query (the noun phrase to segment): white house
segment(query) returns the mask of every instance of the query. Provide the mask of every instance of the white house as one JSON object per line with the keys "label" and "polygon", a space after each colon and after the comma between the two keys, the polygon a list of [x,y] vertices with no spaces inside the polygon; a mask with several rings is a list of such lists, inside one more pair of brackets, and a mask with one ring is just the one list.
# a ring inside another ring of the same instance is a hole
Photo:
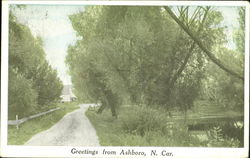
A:
{"label": "white house", "polygon": [[61,102],[70,102],[76,100],[77,97],[73,94],[72,89],[72,85],[64,85],[64,87],[62,91],[62,95],[60,96],[61,100]]}

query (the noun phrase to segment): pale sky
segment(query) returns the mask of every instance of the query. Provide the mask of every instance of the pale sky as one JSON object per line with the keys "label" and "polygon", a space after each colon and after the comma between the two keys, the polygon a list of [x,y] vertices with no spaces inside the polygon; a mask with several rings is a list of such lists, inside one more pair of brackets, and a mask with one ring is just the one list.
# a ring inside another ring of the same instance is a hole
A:
{"label": "pale sky", "polygon": [[74,44],[77,38],[76,33],[72,27],[71,22],[67,16],[84,10],[84,6],[66,5],[26,5],[26,8],[22,10],[16,10],[16,15],[18,20],[30,28],[33,35],[35,36],[39,36],[43,39],[44,45],[44,50],[46,54],[46,57],[51,66],[56,69],[60,78],[64,84],[71,84],[71,80],[68,74],[68,70],[64,62],[67,54],[67,48],[69,44]]}
{"label": "pale sky", "polygon": [[[77,39],[76,34],[67,16],[79,12],[84,11],[84,6],[80,5],[27,5],[25,9],[21,10],[16,10],[16,15],[18,20],[30,28],[33,35],[36,36],[40,36],[43,40],[44,44],[44,48],[46,55],[46,57],[51,66],[57,70],[60,78],[64,84],[71,84],[71,80],[68,74],[68,70],[64,62],[67,54],[67,48],[69,44],[73,44]],[[238,20],[237,22],[238,14],[236,7],[217,7],[217,9],[221,11],[224,17],[223,24],[224,25],[228,26],[227,31],[228,39],[230,42],[226,45],[231,48],[236,48],[232,40],[232,30],[238,27]]]}

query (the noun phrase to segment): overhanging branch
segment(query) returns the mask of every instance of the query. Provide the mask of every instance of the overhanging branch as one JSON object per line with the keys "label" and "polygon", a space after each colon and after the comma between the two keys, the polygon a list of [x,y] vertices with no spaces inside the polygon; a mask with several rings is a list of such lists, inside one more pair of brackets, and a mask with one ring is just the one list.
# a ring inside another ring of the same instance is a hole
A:
{"label": "overhanging branch", "polygon": [[197,37],[193,34],[191,30],[184,25],[177,17],[168,6],[164,6],[164,8],[168,13],[182,29],[188,34],[191,38],[200,48],[209,58],[209,59],[223,70],[226,72],[239,79],[244,80],[244,77],[240,75],[232,70],[228,68],[218,59],[207,49]]}
{"label": "overhanging branch", "polygon": [[[187,64],[190,57],[192,56],[194,48],[195,48],[195,43],[196,45],[195,41],[193,41],[191,47],[189,49],[189,51],[188,51],[183,63],[180,68],[179,68],[177,72],[174,76],[170,83],[170,87],[171,86],[173,87],[174,84],[178,78],[185,68]],[[198,27],[198,31],[196,32],[200,33],[203,26],[207,17],[207,14],[209,10],[209,9],[208,7],[205,11],[204,15],[199,26]],[[192,21],[190,23],[194,22],[195,16],[197,15],[193,15],[191,19]],[[197,14],[200,9],[197,11],[195,11],[197,12],[193,14]]]}

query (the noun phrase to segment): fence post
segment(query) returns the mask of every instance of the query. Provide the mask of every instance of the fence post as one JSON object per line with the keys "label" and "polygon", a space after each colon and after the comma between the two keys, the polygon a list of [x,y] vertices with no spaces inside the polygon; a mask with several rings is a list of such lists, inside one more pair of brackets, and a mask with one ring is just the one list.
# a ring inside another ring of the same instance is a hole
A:
{"label": "fence post", "polygon": [[18,119],[18,115],[16,115],[16,122],[17,122],[16,126],[17,130],[19,129],[18,124],[19,126]]}

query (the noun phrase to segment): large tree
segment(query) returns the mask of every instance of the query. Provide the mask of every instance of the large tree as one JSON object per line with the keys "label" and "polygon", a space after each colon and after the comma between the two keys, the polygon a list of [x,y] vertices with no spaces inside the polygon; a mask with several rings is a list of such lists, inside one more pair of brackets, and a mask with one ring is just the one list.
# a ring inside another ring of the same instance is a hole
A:
{"label": "large tree", "polygon": [[[202,53],[203,51],[199,46],[174,20],[162,7],[96,6],[89,6],[82,12],[70,16],[71,23],[80,38],[75,45],[69,47],[68,51],[67,62],[69,66],[71,75],[79,96],[83,96],[102,101],[102,109],[110,106],[114,117],[116,106],[125,102],[129,102],[133,104],[144,104],[152,106],[160,106],[166,109],[173,108],[178,108],[184,111],[191,108],[200,91],[201,81],[204,77],[204,71],[206,59]],[[197,37],[203,41],[206,41],[206,48],[212,49],[215,44],[219,44],[224,42],[224,38],[223,28],[218,25],[222,19],[221,13],[208,7],[194,7],[190,9],[192,14],[186,12],[190,7],[181,7],[176,9],[178,9],[181,20],[187,24],[197,32]]]}

